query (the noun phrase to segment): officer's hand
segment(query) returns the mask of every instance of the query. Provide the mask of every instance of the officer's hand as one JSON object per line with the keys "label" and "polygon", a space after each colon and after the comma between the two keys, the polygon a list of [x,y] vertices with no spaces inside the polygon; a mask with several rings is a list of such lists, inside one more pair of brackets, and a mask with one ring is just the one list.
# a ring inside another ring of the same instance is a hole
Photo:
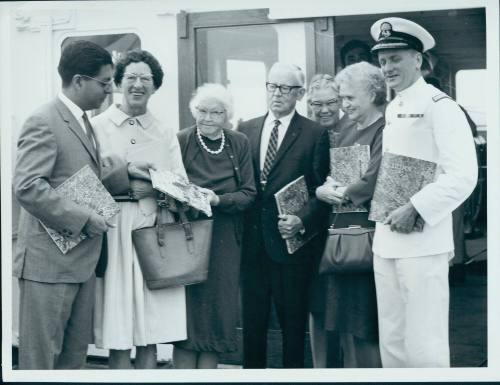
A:
{"label": "officer's hand", "polygon": [[131,179],[130,184],[131,193],[131,197],[135,199],[141,199],[147,197],[155,197],[155,191],[152,186],[151,182],[141,179]]}
{"label": "officer's hand", "polygon": [[105,219],[105,218],[94,212],[93,211],[88,220],[84,226],[82,230],[83,234],[91,238],[101,235],[106,232],[107,232],[109,228],[113,228],[117,226],[112,223]]}
{"label": "officer's hand", "polygon": [[413,231],[420,232],[422,232],[425,222],[421,216],[419,215],[418,215],[414,226]]}
{"label": "officer's hand", "polygon": [[413,231],[416,221],[418,213],[410,201],[408,203],[404,205],[399,208],[392,211],[383,223],[390,226],[391,231],[407,234]]}
{"label": "officer's hand", "polygon": [[141,179],[149,181],[151,180],[149,169],[157,170],[153,163],[142,161],[136,161],[128,163],[128,174],[131,179]]}
{"label": "officer's hand", "polygon": [[301,219],[297,216],[293,215],[279,215],[278,228],[283,239],[288,239],[293,237],[303,228],[303,224]]}

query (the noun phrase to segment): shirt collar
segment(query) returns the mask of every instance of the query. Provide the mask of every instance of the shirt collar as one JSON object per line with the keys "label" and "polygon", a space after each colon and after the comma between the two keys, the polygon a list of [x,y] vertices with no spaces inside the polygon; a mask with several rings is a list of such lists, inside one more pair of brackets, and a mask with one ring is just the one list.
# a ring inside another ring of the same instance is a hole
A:
{"label": "shirt collar", "polygon": [[269,110],[268,117],[268,121],[273,122],[276,120],[279,120],[283,128],[284,127],[288,127],[295,113],[295,109],[288,114],[278,119],[276,118],[271,110]]}
{"label": "shirt collar", "polygon": [[112,122],[117,126],[121,125],[126,121],[131,119],[135,119],[143,129],[148,129],[153,122],[153,115],[147,110],[145,114],[132,117],[128,115],[119,108],[119,105],[113,104],[109,109],[109,117]]}
{"label": "shirt collar", "polygon": [[421,90],[424,86],[425,87],[427,83],[425,81],[421,75],[414,83],[405,89],[396,94],[400,97],[407,97],[418,94]]}
{"label": "shirt collar", "polygon": [[63,92],[59,92],[58,96],[61,101],[70,111],[76,119],[77,121],[81,123],[83,121],[82,117],[84,113],[82,109],[66,96]]}

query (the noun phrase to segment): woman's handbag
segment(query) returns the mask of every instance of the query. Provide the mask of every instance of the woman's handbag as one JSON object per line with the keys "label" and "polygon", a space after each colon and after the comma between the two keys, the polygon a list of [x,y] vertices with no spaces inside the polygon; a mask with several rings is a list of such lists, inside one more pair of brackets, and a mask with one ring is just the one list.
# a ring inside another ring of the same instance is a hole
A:
{"label": "woman's handbag", "polygon": [[328,236],[324,251],[320,262],[319,269],[319,274],[328,274],[332,273],[339,274],[351,274],[368,273],[373,271],[373,256],[372,247],[375,228],[364,228],[360,226],[350,226],[346,228],[333,228],[339,213],[337,213],[332,224],[328,230]]}
{"label": "woman's handbag", "polygon": [[137,253],[139,262],[144,279],[148,288],[153,290],[176,286],[183,286],[202,282],[207,279],[209,262],[209,254],[211,245],[213,220],[207,219],[188,221],[185,211],[179,210],[180,222],[161,224],[161,205],[160,203],[155,226],[133,230],[132,235],[133,243]]}

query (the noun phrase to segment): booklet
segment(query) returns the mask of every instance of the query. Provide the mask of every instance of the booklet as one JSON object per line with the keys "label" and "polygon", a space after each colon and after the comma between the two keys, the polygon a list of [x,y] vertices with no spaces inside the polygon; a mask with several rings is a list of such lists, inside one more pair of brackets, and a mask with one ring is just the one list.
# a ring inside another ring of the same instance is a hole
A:
{"label": "booklet", "polygon": [[391,212],[407,203],[413,195],[414,195],[426,185],[434,181],[437,166],[436,163],[406,156],[385,152],[383,155],[375,187],[374,195],[371,204],[369,219],[373,221],[383,222]]}
{"label": "booklet", "polygon": [[[333,148],[330,149],[330,162],[331,178],[345,186],[347,186],[359,180],[364,174],[368,168],[370,157],[370,149],[369,145],[356,145],[352,146]],[[338,212],[342,213],[349,212],[367,212],[366,208],[354,205],[351,201],[347,203],[343,203],[341,207],[337,204],[333,204],[333,212]]]}
{"label": "booklet", "polygon": [[[275,193],[275,197],[278,209],[279,215],[286,215],[284,214],[294,215],[304,207],[309,200],[309,195],[306,182],[304,176],[302,176],[282,187],[279,191]],[[291,238],[286,240],[286,244],[288,253],[292,254],[317,234],[315,233],[306,235],[298,234]]]}
{"label": "booklet", "polygon": [[209,200],[209,196],[204,188],[198,186],[190,182],[189,180],[182,176],[167,170],[154,170],[150,169],[151,181],[154,188],[170,196],[175,199],[192,207],[202,212],[208,216],[212,216],[211,206]]}
{"label": "booklet", "polygon": [[[88,164],[70,177],[55,189],[58,194],[71,200],[81,206],[91,209],[108,220],[120,211],[120,206],[116,203],[111,195],[106,189]],[[79,244],[79,243],[87,237],[83,234],[70,238],[55,230],[47,227],[40,221],[42,225],[63,254],[65,254]]]}

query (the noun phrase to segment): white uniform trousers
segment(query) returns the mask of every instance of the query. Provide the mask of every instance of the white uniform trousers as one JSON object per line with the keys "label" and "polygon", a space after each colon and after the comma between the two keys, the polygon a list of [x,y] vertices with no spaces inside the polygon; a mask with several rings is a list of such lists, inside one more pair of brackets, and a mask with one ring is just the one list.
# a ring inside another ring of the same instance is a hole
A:
{"label": "white uniform trousers", "polygon": [[400,367],[450,367],[450,359],[448,329],[449,309],[448,263],[449,253],[419,257],[389,259],[374,255],[374,266],[378,311],[380,350],[383,367],[395,368]]}

